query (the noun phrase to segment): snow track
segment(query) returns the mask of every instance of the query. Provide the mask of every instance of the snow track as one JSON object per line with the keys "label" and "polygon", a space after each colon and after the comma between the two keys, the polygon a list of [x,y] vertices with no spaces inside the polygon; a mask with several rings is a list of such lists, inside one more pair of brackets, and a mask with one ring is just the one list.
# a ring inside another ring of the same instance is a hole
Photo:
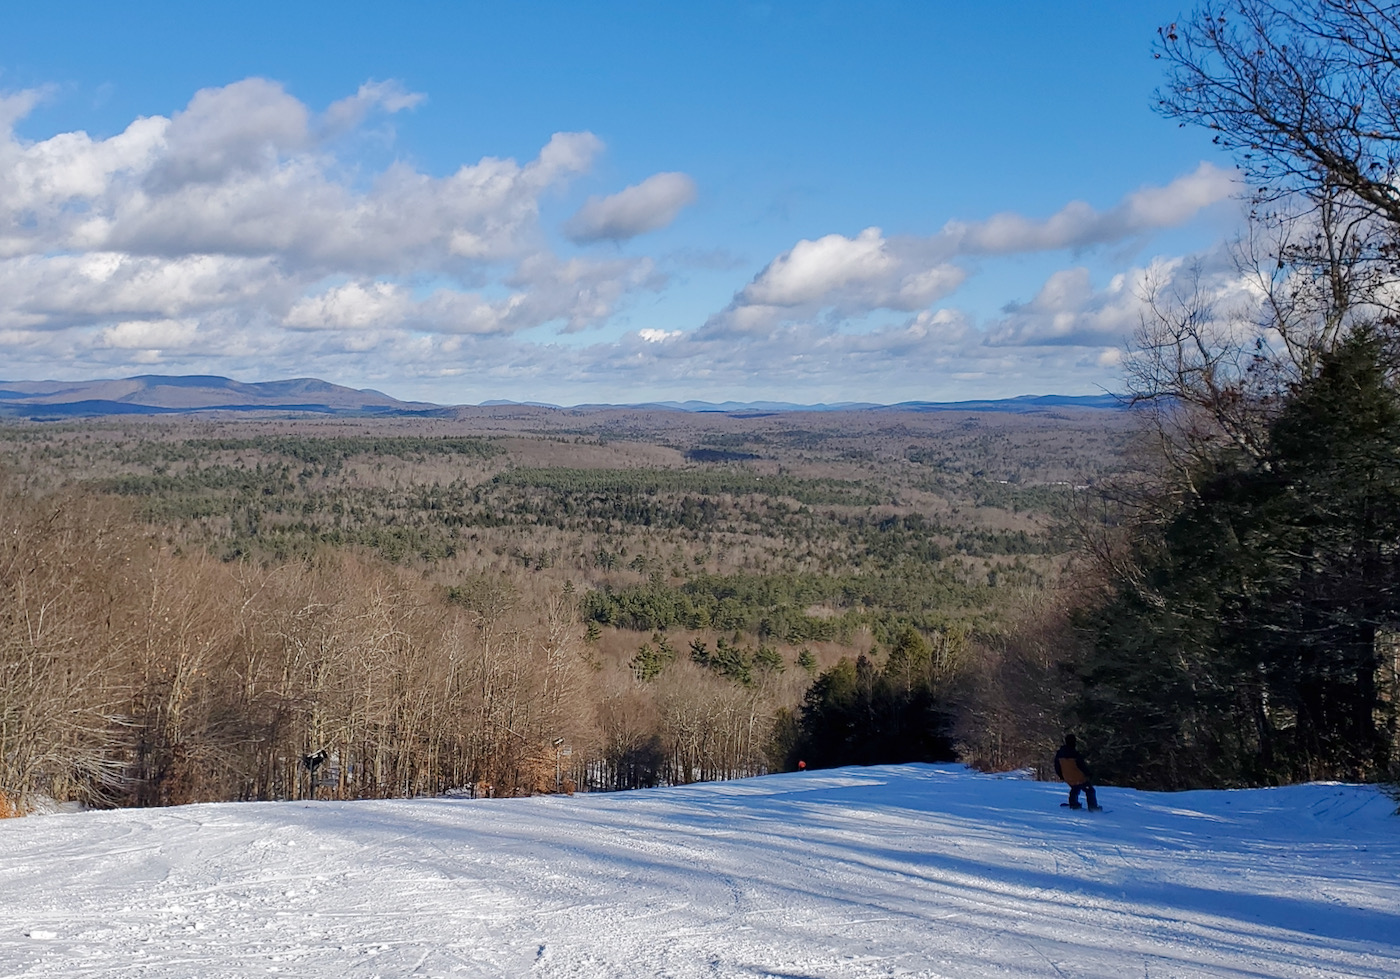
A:
{"label": "snow track", "polygon": [[1400,973],[1400,824],[1390,801],[1372,788],[1340,785],[1166,795],[1105,789],[1113,814],[1065,813],[1057,786],[977,774],[955,766],[912,766],[807,773],[612,795],[517,799],[215,805],[38,817],[0,822],[0,977],[370,976],[643,977],[1069,977],[1394,977]]}

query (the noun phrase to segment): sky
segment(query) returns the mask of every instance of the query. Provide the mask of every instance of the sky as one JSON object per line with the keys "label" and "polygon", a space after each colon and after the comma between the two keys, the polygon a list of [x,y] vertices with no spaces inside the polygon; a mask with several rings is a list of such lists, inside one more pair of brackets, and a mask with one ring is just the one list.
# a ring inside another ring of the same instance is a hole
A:
{"label": "sky", "polygon": [[252,381],[308,376],[441,404],[501,399],[562,404],[690,399],[885,402],[1113,392],[1148,289],[1169,287],[1194,267],[1218,267],[1242,220],[1233,164],[1201,131],[1180,127],[1152,111],[1162,72],[1151,51],[1157,28],[1183,12],[1166,3],[705,2],[520,3],[32,4],[10,6],[0,36],[0,379],[82,379],[147,374],[216,374]]}

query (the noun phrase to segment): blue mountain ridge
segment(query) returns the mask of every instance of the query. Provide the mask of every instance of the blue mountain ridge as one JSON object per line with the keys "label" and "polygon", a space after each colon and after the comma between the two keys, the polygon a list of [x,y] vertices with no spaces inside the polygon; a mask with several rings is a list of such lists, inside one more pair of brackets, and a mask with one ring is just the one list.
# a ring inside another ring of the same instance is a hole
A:
{"label": "blue mountain ridge", "polygon": [[644,409],[693,413],[761,414],[787,412],[911,411],[920,412],[957,411],[1031,413],[1064,408],[1122,410],[1125,401],[1112,394],[1082,396],[1042,395],[951,402],[911,401],[889,404],[858,402],[803,404],[783,401],[713,402],[696,400],[562,406],[548,403],[489,400],[476,405],[444,406],[426,402],[405,402],[371,389],[357,390],[310,377],[260,382],[242,382],[216,375],[140,375],[128,378],[70,382],[48,381],[0,381],[0,417],[43,419],[94,417],[114,415],[165,415],[225,411],[242,413],[263,411],[368,416],[436,416],[471,407],[520,407],[580,411],[616,409]]}

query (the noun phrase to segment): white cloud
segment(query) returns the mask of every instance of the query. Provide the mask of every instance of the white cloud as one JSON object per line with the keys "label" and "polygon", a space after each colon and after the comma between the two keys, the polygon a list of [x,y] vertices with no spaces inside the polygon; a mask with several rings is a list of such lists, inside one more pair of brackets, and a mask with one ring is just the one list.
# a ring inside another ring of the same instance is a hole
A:
{"label": "white cloud", "polygon": [[[1152,315],[1147,298],[1154,293],[1170,302],[1172,296],[1198,293],[1207,299],[1223,322],[1251,322],[1260,297],[1257,283],[1237,269],[1224,248],[1189,260],[1181,258],[1158,258],[1147,264],[1113,276],[1102,289],[1094,289],[1089,271],[1081,266],[1052,273],[1029,303],[1007,305],[1002,318],[989,326],[987,344],[1002,347],[1058,346],[1096,348],[1100,364],[1110,367],[1144,316]],[[1115,352],[1112,356],[1103,352],[1110,344]]]}
{"label": "white cloud", "polygon": [[[529,163],[488,157],[444,177],[431,177],[402,164],[389,167],[362,192],[341,180],[342,167],[311,125],[311,111],[275,82],[256,78],[196,93],[186,108],[170,117],[136,119],[124,132],[103,141],[72,131],[33,144],[17,139],[9,127],[0,132],[0,256],[75,250],[110,250],[169,257],[200,253],[274,255],[287,270],[329,274],[348,269],[374,273],[437,271],[460,272],[470,263],[513,261],[540,248],[538,197],[587,169],[603,145],[591,133],[557,133]],[[413,106],[419,97],[392,83],[375,82],[327,111],[341,126],[375,105],[389,110]],[[34,99],[13,95],[6,103],[12,116],[32,106]]]}
{"label": "white cloud", "polygon": [[[1007,212],[979,222],[951,222],[929,237],[885,237],[878,228],[868,228],[852,239],[838,234],[802,241],[772,260],[721,312],[710,318],[703,330],[715,335],[758,333],[782,324],[831,315],[852,319],[877,310],[916,311],[950,294],[963,283],[968,273],[957,261],[960,257],[1076,249],[1116,242],[1157,229],[1179,225],[1211,205],[1229,197],[1238,189],[1232,173],[1203,162],[1196,170],[1162,187],[1147,187],[1126,195],[1115,207],[1099,212],[1085,202],[1072,202],[1047,219],[1038,221]],[[1051,288],[1063,288],[1072,284],[1067,280]]]}
{"label": "white cloud", "polygon": [[425,94],[408,92],[397,80],[377,81],[371,80],[361,85],[356,94],[332,103],[320,117],[318,127],[322,136],[336,136],[350,131],[361,125],[370,112],[377,108],[389,113],[394,113],[415,108],[425,100]]}
{"label": "white cloud", "polygon": [[486,157],[439,178],[400,162],[358,184],[343,176],[356,170],[332,141],[360,126],[371,113],[410,110],[424,98],[393,81],[371,81],[318,115],[273,80],[254,78],[200,91],[177,113],[135,119],[123,132],[101,140],[77,130],[31,142],[13,130],[43,95],[38,90],[0,97],[0,353],[13,365],[50,358],[79,365],[113,363],[127,351],[144,351],[133,363],[188,354],[213,356],[278,358],[281,363],[397,343],[404,350],[427,349],[409,339],[426,332],[451,336],[505,334],[553,323],[568,331],[603,323],[636,290],[656,289],[663,279],[649,260],[590,261],[558,258],[548,250],[539,220],[540,200],[589,168],[603,146],[593,133],[555,133],[532,160]]}
{"label": "white cloud", "polygon": [[1093,345],[1121,339],[1130,333],[1144,309],[1143,298],[1146,282],[1152,272],[1137,269],[1133,275],[1118,274],[1101,293],[1093,289],[1088,268],[1076,267],[1053,273],[1030,302],[1007,307],[1007,316],[990,330],[989,342],[1002,345],[1029,345],[1052,344]]}
{"label": "white cloud", "polygon": [[110,318],[177,318],[222,310],[278,304],[294,300],[297,288],[270,259],[198,254],[169,259],[110,252],[32,256],[0,260],[0,325],[19,321],[31,326],[55,329],[98,322]]}
{"label": "white cloud", "polygon": [[740,295],[746,305],[797,306],[824,299],[829,293],[839,291],[851,285],[884,284],[897,269],[897,263],[879,229],[871,227],[852,239],[834,233],[814,241],[801,240],[787,253],[776,258]]}
{"label": "white cloud", "polygon": [[390,282],[359,283],[351,282],[299,300],[291,307],[284,320],[289,327],[303,329],[357,330],[396,324],[406,319],[415,305],[402,287]]}
{"label": "white cloud", "polygon": [[611,196],[590,198],[564,226],[564,233],[577,243],[607,240],[621,241],[665,227],[672,223],[681,210],[695,200],[697,193],[694,181],[686,173],[662,172]]}
{"label": "white cloud", "polygon": [[0,92],[0,132],[9,132],[16,122],[26,117],[43,99],[46,93],[41,89],[29,89],[7,94]]}
{"label": "white cloud", "polygon": [[967,274],[961,267],[945,262],[927,262],[926,250],[908,239],[886,239],[878,228],[871,227],[852,238],[832,234],[816,240],[803,240],[775,259],[739,293],[727,309],[709,320],[703,329],[710,335],[747,334],[765,331],[782,322],[813,317],[826,308],[845,315],[859,315],[874,309],[919,310],[957,289]]}
{"label": "white cloud", "polygon": [[606,320],[629,291],[657,287],[661,282],[649,260],[620,260],[611,262],[563,261],[543,255],[524,260],[505,282],[514,289],[503,298],[489,299],[478,293],[439,289],[422,299],[415,299],[407,288],[392,282],[348,282],[296,301],[283,322],[292,329],[330,331],[404,328],[444,334],[508,334],[548,323],[559,323],[565,332],[576,332]]}
{"label": "white cloud", "polygon": [[[652,259],[555,255],[540,222],[541,203],[590,168],[604,147],[592,133],[557,133],[530,160],[488,156],[438,176],[401,162],[374,173],[358,172],[353,134],[375,115],[411,110],[423,99],[393,81],[373,81],[317,112],[273,81],[256,78],[198,92],[179,112],[138,118],[110,138],[74,131],[29,141],[13,129],[44,95],[38,90],[0,97],[0,363],[9,377],[114,374],[134,368],[266,376],[269,370],[316,374],[449,401],[497,396],[595,400],[597,387],[643,396],[788,396],[803,389],[884,400],[986,393],[956,387],[995,377],[1008,390],[1086,390],[1111,370],[1114,346],[1135,315],[1135,269],[1097,289],[1086,271],[1071,269],[1053,276],[1030,302],[1009,309],[985,330],[960,311],[934,308],[965,281],[968,257],[1108,244],[1182,222],[1232,189],[1228,175],[1206,166],[1161,188],[1140,189],[1102,212],[1078,202],[1039,222],[1010,214],[947,226],[929,236],[893,236],[873,227],[853,235],[813,235],[776,256],[699,330],[632,328],[611,342],[531,342],[520,334],[543,327],[570,334],[599,326],[666,281]],[[622,240],[668,225],[696,196],[692,179],[666,172],[585,204],[564,227],[577,241]],[[711,255],[688,266],[733,267]],[[851,324],[874,310],[883,314],[857,331]]]}
{"label": "white cloud", "polygon": [[207,183],[223,181],[240,172],[258,173],[275,170],[285,157],[310,148],[309,111],[305,105],[287,93],[280,84],[261,78],[251,78],[222,87],[199,90],[185,109],[174,114],[165,132],[165,144],[156,167],[146,177],[147,184],[156,190],[173,189],[188,183]]}
{"label": "white cloud", "polygon": [[506,283],[522,290],[518,305],[511,310],[512,318],[530,320],[528,325],[561,320],[566,332],[575,332],[599,324],[608,318],[627,293],[640,290],[652,291],[660,288],[665,281],[650,259],[621,259],[609,261],[594,261],[576,258],[563,261],[546,254],[540,254],[520,263],[515,274],[506,279]]}
{"label": "white cloud", "polygon": [[589,132],[555,133],[541,151],[538,158],[524,169],[524,181],[526,185],[541,190],[564,178],[586,171],[603,148],[602,141]]}
{"label": "white cloud", "polygon": [[197,325],[194,321],[165,319],[154,321],[126,321],[118,323],[101,331],[100,340],[104,346],[129,350],[180,348],[189,346],[197,331]]}
{"label": "white cloud", "polygon": [[1082,248],[1116,242],[1143,233],[1184,224],[1203,209],[1227,199],[1240,190],[1234,174],[1203,161],[1194,172],[1180,177],[1163,187],[1147,187],[1126,195],[1116,206],[1101,212],[1081,200],[1072,202],[1046,220],[1037,221],[1012,213],[999,214],[980,222],[949,222],[932,241],[940,248],[958,254],[1000,254]]}

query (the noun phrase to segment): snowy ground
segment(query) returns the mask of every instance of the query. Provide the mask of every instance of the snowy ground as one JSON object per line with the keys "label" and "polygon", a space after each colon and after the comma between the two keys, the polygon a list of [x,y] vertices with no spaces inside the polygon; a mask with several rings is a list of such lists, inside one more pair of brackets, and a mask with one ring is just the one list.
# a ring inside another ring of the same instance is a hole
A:
{"label": "snowy ground", "polygon": [[779,977],[793,979],[889,976],[1003,977],[1396,977],[1400,972],[1400,823],[1391,801],[1371,788],[1339,785],[1165,795],[1103,789],[1106,814],[1066,811],[1055,785],[976,774],[956,766],[914,766],[807,773],[621,794],[521,799],[211,805],[36,817],[0,822],[0,976],[238,976]]}

